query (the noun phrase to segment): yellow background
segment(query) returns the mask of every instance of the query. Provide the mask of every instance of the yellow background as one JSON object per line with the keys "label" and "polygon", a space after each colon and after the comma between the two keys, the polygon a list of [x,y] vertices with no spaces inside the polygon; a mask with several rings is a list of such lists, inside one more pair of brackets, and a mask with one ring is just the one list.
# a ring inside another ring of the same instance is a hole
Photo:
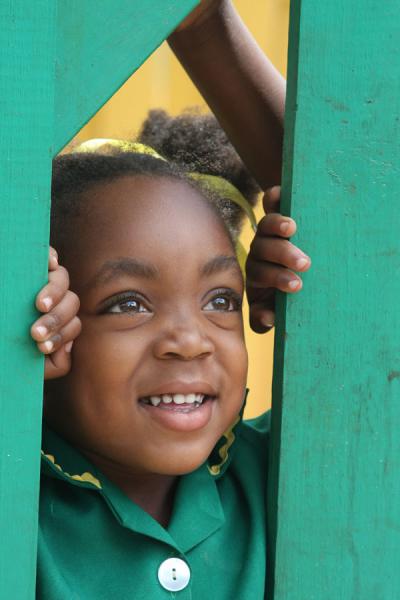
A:
{"label": "yellow background", "polygon": [[[110,137],[126,139],[134,138],[149,109],[154,108],[163,108],[174,115],[189,107],[198,106],[207,111],[205,104],[165,42],[125,84],[79,133],[77,137],[78,141],[99,137]],[[285,75],[286,69],[287,41],[289,0],[236,0],[235,5],[250,30],[260,45],[279,70]],[[246,417],[252,417],[265,410],[270,404],[272,373],[273,333],[260,336],[252,333],[246,325],[246,339],[249,352],[249,372],[248,385],[250,392],[246,413]],[[248,229],[242,233],[244,244],[247,248],[252,233]],[[247,324],[247,305],[245,311],[245,320]],[[259,206],[258,211],[259,218],[262,213]]]}

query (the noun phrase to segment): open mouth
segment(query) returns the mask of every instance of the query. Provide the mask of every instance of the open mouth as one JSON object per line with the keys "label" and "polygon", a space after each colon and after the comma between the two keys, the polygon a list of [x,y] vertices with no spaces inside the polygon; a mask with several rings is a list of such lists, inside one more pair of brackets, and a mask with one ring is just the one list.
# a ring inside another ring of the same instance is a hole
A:
{"label": "open mouth", "polygon": [[169,383],[162,388],[155,389],[153,393],[147,396],[139,397],[139,404],[142,408],[144,414],[153,422],[165,429],[186,434],[200,429],[207,426],[210,422],[214,413],[215,401],[218,397],[216,391],[211,385],[198,382],[192,385],[186,383],[178,382],[177,384]]}
{"label": "open mouth", "polygon": [[162,409],[173,410],[182,410],[187,411],[194,410],[198,408],[208,401],[215,399],[215,397],[209,395],[197,393],[182,394],[179,393],[175,394],[170,394],[156,395],[140,398],[139,402],[143,404]]}

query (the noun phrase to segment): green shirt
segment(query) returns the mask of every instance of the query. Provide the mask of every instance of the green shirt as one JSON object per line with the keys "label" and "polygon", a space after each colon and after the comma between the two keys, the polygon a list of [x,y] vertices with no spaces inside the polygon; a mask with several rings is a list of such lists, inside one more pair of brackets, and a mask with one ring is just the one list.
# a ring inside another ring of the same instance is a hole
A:
{"label": "green shirt", "polygon": [[[266,497],[267,449],[269,417],[267,413],[252,421],[239,423],[217,449],[212,458],[193,473],[180,478],[176,492],[173,512],[168,529],[164,528],[107,479],[77,451],[54,433],[45,429],[43,441],[38,556],[37,600],[164,600],[174,598],[181,600],[203,600],[207,598],[222,600],[260,600],[264,598],[266,565]],[[168,591],[168,577],[185,586],[181,591]],[[170,558],[178,558],[185,562],[174,561],[163,563]]]}

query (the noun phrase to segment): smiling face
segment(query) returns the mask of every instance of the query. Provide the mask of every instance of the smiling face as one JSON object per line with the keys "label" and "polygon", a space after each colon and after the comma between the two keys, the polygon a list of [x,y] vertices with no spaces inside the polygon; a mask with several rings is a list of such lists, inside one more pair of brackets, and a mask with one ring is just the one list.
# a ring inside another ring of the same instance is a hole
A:
{"label": "smiling face", "polygon": [[63,261],[70,274],[72,289],[80,296],[82,332],[74,344],[72,372],[54,385],[45,405],[45,417],[54,428],[91,457],[97,456],[133,473],[178,475],[192,471],[205,461],[223,432],[235,421],[243,401],[247,369],[247,356],[244,342],[241,306],[243,283],[233,247],[223,225],[198,192],[179,180],[136,176],[125,177],[84,192],[85,214],[74,222],[74,238]]}

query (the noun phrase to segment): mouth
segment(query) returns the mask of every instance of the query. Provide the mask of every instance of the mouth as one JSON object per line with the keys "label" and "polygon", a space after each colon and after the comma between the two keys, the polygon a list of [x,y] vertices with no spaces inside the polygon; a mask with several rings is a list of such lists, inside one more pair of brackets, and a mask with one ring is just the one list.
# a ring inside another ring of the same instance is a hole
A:
{"label": "mouth", "polygon": [[205,403],[210,401],[215,400],[215,396],[213,396],[201,393],[192,393],[194,392],[186,394],[179,393],[156,395],[140,398],[139,401],[142,404],[158,408],[162,410],[171,410],[181,412],[189,412],[197,409]]}
{"label": "mouth", "polygon": [[208,386],[203,386],[203,391],[198,385],[191,389],[187,386],[178,385],[176,390],[171,386],[164,390],[160,389],[148,396],[139,397],[139,405],[147,416],[155,423],[165,429],[184,433],[193,432],[206,426],[210,423],[216,403],[217,396],[214,390]]}

